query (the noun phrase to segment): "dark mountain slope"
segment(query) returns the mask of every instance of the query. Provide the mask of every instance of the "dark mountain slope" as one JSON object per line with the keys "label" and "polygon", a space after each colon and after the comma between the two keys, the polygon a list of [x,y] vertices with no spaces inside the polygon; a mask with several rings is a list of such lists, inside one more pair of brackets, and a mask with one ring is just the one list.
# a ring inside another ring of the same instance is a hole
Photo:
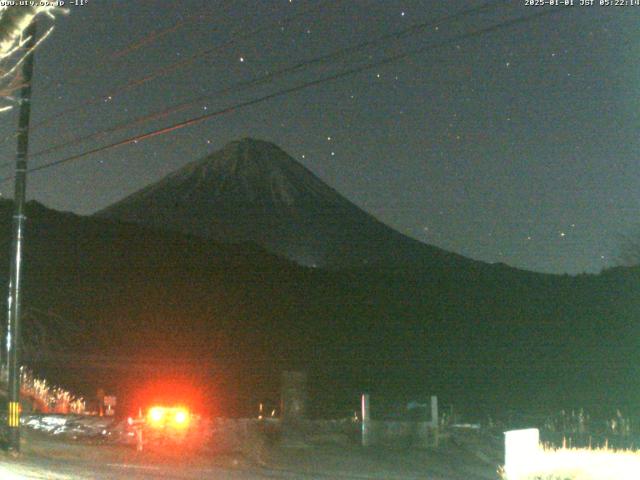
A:
{"label": "dark mountain slope", "polygon": [[[44,323],[45,329],[24,328],[29,343],[39,346],[27,351],[26,361],[38,371],[91,395],[99,385],[116,392],[126,406],[147,382],[178,377],[197,387],[205,407],[228,414],[252,412],[258,401],[277,401],[278,373],[284,368],[304,368],[311,374],[314,412],[329,415],[353,413],[359,392],[370,391],[378,403],[437,393],[442,401],[470,411],[503,411],[509,408],[549,409],[564,407],[608,408],[615,406],[634,407],[640,359],[638,313],[640,309],[640,270],[622,269],[576,277],[533,274],[503,267],[472,263],[469,269],[442,266],[357,270],[334,272],[302,268],[252,247],[215,244],[196,237],[165,233],[133,225],[58,213],[30,203],[25,260],[25,303],[31,327]],[[8,271],[11,204],[0,201],[0,235],[2,276]]]}

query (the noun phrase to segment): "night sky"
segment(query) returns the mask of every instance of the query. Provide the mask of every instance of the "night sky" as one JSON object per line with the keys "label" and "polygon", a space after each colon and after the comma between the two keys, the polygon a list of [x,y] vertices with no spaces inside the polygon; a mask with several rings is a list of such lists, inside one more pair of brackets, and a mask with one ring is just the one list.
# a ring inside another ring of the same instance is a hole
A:
{"label": "night sky", "polygon": [[[484,4],[472,1],[294,0],[181,0],[89,0],[86,6],[70,6],[70,15],[56,19],[54,32],[36,53],[32,119],[33,130],[29,152],[33,153],[208,94],[190,108],[30,159],[30,168],[320,78],[415,50],[421,53],[211,118],[207,121],[133,144],[108,150],[29,175],[28,196],[56,209],[90,214],[234,140],[248,136],[275,142],[340,193],[382,221],[413,238],[476,259],[544,272],[563,273],[597,272],[615,264],[622,236],[638,231],[640,182],[638,165],[640,89],[640,6],[576,6],[566,9],[550,6],[525,6],[525,0],[494,2],[484,11],[376,43],[246,89],[227,88],[304,61]],[[548,15],[430,49],[429,45],[517,18],[552,10]],[[15,132],[16,112],[1,114],[0,136]],[[14,160],[14,139],[0,145],[4,163]],[[12,181],[1,184],[2,196],[12,196]],[[12,167],[4,165],[2,176],[12,175]],[[52,23],[44,18],[40,30]]]}

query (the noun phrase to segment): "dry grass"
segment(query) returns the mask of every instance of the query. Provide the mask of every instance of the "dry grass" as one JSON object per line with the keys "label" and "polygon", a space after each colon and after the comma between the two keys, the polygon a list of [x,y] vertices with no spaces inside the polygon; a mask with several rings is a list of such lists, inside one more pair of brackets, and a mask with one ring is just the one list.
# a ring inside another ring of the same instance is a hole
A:
{"label": "dry grass", "polygon": [[620,450],[616,451],[608,448],[591,449],[587,448],[544,448],[525,466],[515,472],[501,472],[503,480],[640,480],[640,451]]}
{"label": "dry grass", "polygon": [[[31,396],[46,412],[71,413],[82,414],[85,410],[85,400],[81,397],[77,397],[70,392],[61,387],[49,384],[45,379],[38,378],[28,368],[20,367],[21,381],[21,387],[22,395]],[[4,367],[0,372],[3,379],[8,377]]]}

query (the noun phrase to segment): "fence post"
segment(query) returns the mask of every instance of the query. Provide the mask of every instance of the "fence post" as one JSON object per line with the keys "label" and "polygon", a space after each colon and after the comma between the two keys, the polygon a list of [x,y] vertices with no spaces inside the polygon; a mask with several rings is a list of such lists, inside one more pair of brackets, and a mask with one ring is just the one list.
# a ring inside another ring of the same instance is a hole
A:
{"label": "fence post", "polygon": [[283,444],[289,446],[305,446],[305,435],[304,435],[307,406],[307,376],[305,372],[293,371],[283,371],[281,378],[281,431]]}
{"label": "fence post", "polygon": [[431,397],[431,425],[433,430],[434,436],[434,444],[437,448],[439,444],[439,421],[438,404],[438,400],[437,396],[433,395]]}
{"label": "fence post", "polygon": [[297,371],[283,371],[281,379],[281,413],[284,421],[296,423],[306,418],[307,402],[307,377],[306,373]]}
{"label": "fence post", "polygon": [[371,442],[370,408],[370,395],[365,393],[361,397],[361,412],[362,422],[361,426],[362,436],[362,446],[369,446]]}

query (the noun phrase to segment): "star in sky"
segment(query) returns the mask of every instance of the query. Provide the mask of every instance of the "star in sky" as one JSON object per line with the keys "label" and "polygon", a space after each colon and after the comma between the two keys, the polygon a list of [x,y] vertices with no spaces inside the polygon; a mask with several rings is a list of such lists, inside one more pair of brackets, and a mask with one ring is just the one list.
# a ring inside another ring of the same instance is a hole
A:
{"label": "star in sky", "polygon": [[[28,195],[53,208],[89,214],[112,203],[234,139],[253,136],[274,142],[345,196],[402,233],[424,240],[425,215],[437,246],[486,261],[500,259],[517,267],[559,273],[597,272],[615,257],[617,239],[637,223],[636,192],[640,191],[637,163],[638,137],[631,126],[637,124],[638,72],[632,56],[640,10],[573,9],[571,15],[554,15],[484,35],[454,40],[451,44],[266,102],[221,115],[201,124],[144,141],[30,178]],[[330,62],[322,62],[244,90],[233,90],[196,103],[192,109],[77,145],[73,152],[94,148],[130,135],[231,106],[236,103],[402,52],[412,51],[474,29],[532,13],[516,2],[455,22],[434,22],[474,5],[470,2],[433,2],[417,0],[413,3],[375,2],[365,11],[356,2],[330,3],[319,9],[311,0],[291,2],[256,2],[250,10],[229,1],[227,15],[199,11],[209,2],[183,2],[179,8],[156,9],[144,2],[124,2],[117,10],[97,1],[57,21],[54,34],[37,54],[32,119],[35,125],[51,114],[96,97],[101,100],[31,134],[30,145],[34,152],[51,146],[53,138],[71,138],[105,130],[118,123],[165,109],[173,103],[216,92],[238,83],[423,23],[425,28]],[[114,93],[123,85],[204,50],[227,46],[144,84],[143,88]],[[160,29],[170,28],[182,17],[185,26],[118,59],[112,57]],[[0,138],[9,135],[15,127],[15,117],[0,125]],[[61,158],[72,150],[31,160],[34,165]],[[5,141],[1,154],[12,159],[16,146]],[[85,192],[88,181],[93,186],[91,196]],[[530,224],[519,219],[541,218]],[[12,194],[9,184],[0,193]],[[84,46],[70,51],[69,44]]]}

